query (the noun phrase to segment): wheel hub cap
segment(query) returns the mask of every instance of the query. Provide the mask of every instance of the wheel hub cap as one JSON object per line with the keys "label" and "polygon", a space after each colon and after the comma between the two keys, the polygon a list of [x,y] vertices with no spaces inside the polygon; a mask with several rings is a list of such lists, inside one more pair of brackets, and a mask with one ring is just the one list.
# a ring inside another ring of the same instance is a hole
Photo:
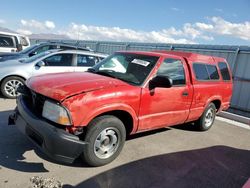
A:
{"label": "wheel hub cap", "polygon": [[104,159],[108,158],[113,155],[116,151],[119,145],[118,134],[118,130],[114,128],[108,128],[104,130],[97,136],[97,137],[94,144],[94,149],[95,155],[99,158]]}
{"label": "wheel hub cap", "polygon": [[215,113],[213,109],[209,109],[206,114],[205,117],[205,125],[206,127],[210,127],[212,125],[214,118],[214,113]]}
{"label": "wheel hub cap", "polygon": [[16,91],[19,86],[24,84],[20,81],[18,80],[10,80],[7,82],[6,83],[4,87],[4,89],[6,93],[7,94],[12,97],[14,97],[18,95],[17,91]]}

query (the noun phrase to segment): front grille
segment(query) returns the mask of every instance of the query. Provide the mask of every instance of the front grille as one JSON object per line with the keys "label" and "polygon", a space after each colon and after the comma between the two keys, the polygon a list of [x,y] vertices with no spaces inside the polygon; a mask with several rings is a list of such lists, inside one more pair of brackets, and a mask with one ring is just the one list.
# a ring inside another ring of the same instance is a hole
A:
{"label": "front grille", "polygon": [[[47,119],[42,116],[43,108],[44,104],[47,99],[52,100],[47,97],[36,92],[30,89],[26,86],[25,85],[23,89],[22,87],[22,92],[18,92],[22,95],[22,100],[25,104],[25,105],[34,115],[40,119],[41,119],[58,128],[65,130],[66,127],[64,126],[62,126],[54,122]],[[38,137],[39,136],[35,136],[36,140]],[[34,139],[33,136],[32,139]],[[40,138],[39,140],[41,140]]]}
{"label": "front grille", "polygon": [[33,91],[31,91],[32,101],[33,109],[35,114],[39,116],[42,116],[43,107],[46,99],[44,96]]}
{"label": "front grille", "polygon": [[46,98],[46,97],[42,95],[31,90],[25,86],[25,92],[26,90],[25,94],[21,93],[23,95],[23,99],[27,106],[28,106],[29,110],[33,112],[36,116],[40,117],[42,116],[43,106],[45,102]]}

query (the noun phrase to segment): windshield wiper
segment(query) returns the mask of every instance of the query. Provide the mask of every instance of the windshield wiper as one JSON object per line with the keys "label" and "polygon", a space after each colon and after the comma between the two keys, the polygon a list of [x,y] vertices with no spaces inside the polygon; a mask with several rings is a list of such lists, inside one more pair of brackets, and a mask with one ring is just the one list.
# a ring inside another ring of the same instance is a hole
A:
{"label": "windshield wiper", "polygon": [[88,68],[87,72],[95,73],[97,71],[93,68]]}
{"label": "windshield wiper", "polygon": [[117,79],[118,78],[113,75],[109,74],[109,72],[101,71],[96,71],[93,73],[100,74],[101,75],[110,77],[115,78]]}
{"label": "windshield wiper", "polygon": [[88,72],[101,75],[110,77],[115,78],[116,78],[116,77],[112,75],[107,72],[103,71],[99,71],[93,68],[90,68],[86,71]]}

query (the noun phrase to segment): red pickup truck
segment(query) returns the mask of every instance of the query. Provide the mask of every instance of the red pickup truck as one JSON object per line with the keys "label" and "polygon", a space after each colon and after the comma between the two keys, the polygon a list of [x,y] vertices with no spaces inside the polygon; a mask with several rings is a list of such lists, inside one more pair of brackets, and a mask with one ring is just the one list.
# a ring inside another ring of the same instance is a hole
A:
{"label": "red pickup truck", "polygon": [[9,124],[15,124],[29,137],[40,146],[45,153],[58,161],[70,163],[80,156],[91,166],[99,166],[109,163],[117,157],[122,149],[127,135],[159,128],[190,122],[194,122],[198,129],[202,131],[208,130],[213,124],[216,113],[229,107],[232,91],[232,77],[226,60],[222,58],[184,52],[166,51],[143,52],[137,51],[126,51],[115,53],[85,72],[50,74],[33,77],[26,81],[26,85],[18,88],[19,95],[15,112],[9,119]]}

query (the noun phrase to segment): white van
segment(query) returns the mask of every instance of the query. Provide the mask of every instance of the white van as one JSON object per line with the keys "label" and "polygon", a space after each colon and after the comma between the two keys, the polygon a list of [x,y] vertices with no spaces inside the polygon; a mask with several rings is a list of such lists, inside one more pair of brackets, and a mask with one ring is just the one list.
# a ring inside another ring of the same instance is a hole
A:
{"label": "white van", "polygon": [[30,41],[28,37],[17,33],[13,33],[5,32],[0,31],[0,53],[3,52],[14,52],[21,51],[21,50],[26,48],[30,46]]}

